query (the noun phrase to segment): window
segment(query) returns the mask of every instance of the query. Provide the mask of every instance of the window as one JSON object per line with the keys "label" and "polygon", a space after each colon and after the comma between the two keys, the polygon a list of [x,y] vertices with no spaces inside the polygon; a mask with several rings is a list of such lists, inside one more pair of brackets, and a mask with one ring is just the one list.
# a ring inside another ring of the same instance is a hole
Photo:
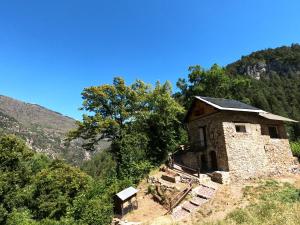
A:
{"label": "window", "polygon": [[236,132],[241,133],[246,133],[246,126],[243,124],[236,124],[235,126]]}
{"label": "window", "polygon": [[269,126],[268,129],[270,138],[279,138],[278,131],[277,132],[277,127],[275,126]]}
{"label": "window", "polygon": [[205,131],[205,127],[199,127],[199,143],[201,147],[205,147],[206,146]]}

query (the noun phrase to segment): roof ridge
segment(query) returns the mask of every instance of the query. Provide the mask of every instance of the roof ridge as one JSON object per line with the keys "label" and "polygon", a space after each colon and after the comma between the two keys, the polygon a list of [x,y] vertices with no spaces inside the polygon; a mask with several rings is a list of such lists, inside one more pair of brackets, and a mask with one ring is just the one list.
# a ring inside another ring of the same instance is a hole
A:
{"label": "roof ridge", "polygon": [[[259,112],[264,112],[264,110],[262,110],[251,105],[245,103],[238,100],[232,99],[219,98],[200,96],[194,96],[195,98],[200,100],[218,109],[223,110],[240,111]],[[212,101],[212,100],[216,100],[217,101]]]}

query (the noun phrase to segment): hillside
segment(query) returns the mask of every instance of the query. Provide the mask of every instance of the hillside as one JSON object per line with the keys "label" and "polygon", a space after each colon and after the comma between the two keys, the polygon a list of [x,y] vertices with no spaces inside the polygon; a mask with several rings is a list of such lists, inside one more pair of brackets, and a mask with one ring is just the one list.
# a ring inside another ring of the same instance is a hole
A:
{"label": "hillside", "polygon": [[[205,69],[199,65],[189,67],[187,78],[183,77],[178,79],[177,84],[179,91],[174,96],[187,110],[195,95],[222,98],[235,99],[272,113],[291,118],[300,122],[300,45],[294,44],[290,46],[286,46],[254,52],[246,56],[241,57],[241,59],[226,66],[222,67],[216,64],[212,65],[210,69]],[[300,123],[287,124],[287,127],[290,140],[296,140],[300,139]]]}
{"label": "hillside", "polygon": [[259,80],[262,76],[269,77],[276,74],[281,76],[290,77],[296,76],[300,75],[300,44],[294,44],[290,46],[284,46],[272,49],[271,48],[254,52],[247,56],[242,56],[241,59],[226,66],[226,68],[229,73],[234,75],[238,74],[243,75],[247,75],[251,77]]}
{"label": "hillside", "polygon": [[[235,76],[239,75],[251,77],[251,89],[244,91],[242,98],[243,97],[249,99],[250,103],[255,106],[271,112],[292,118],[300,122],[300,44],[294,44],[290,46],[284,46],[272,49],[268,49],[254,52],[247,56],[243,56],[240,60],[226,66],[226,72],[231,75]],[[290,135],[290,139],[299,139],[300,135],[300,127],[299,123],[290,125],[288,128]]]}
{"label": "hillside", "polygon": [[[14,134],[24,139],[29,146],[36,151],[45,153],[53,158],[62,158],[71,163],[76,165],[81,164],[82,160],[90,156],[81,146],[82,141],[77,139],[71,142],[69,147],[64,144],[64,140],[68,131],[76,127],[75,120],[71,118],[38,105],[23,102],[1,95],[0,98],[0,133],[5,133]],[[103,147],[107,147],[107,143],[103,142]]]}

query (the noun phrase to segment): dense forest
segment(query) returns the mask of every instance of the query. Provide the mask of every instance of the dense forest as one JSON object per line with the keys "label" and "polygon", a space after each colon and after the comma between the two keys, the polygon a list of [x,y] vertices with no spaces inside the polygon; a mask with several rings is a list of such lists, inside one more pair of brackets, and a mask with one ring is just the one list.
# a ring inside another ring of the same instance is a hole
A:
{"label": "dense forest", "polygon": [[[109,85],[94,86],[85,88],[82,93],[83,102],[82,109],[84,113],[82,121],[77,121],[77,128],[69,133],[68,141],[80,138],[85,140],[84,148],[93,152],[98,142],[105,138],[111,141],[111,148],[96,154],[91,160],[84,162],[80,169],[71,166],[62,161],[49,159],[43,155],[35,153],[27,147],[25,143],[13,136],[4,135],[0,139],[0,224],[109,224],[113,214],[112,196],[121,189],[130,185],[136,185],[148,174],[150,170],[164,163],[170,152],[176,151],[179,145],[187,143],[187,136],[183,123],[184,115],[190,104],[194,95],[237,99],[263,109],[270,112],[300,120],[300,78],[298,64],[300,64],[300,49],[298,45],[271,50],[267,50],[254,53],[226,67],[221,67],[215,64],[210,69],[205,69],[198,65],[189,67],[187,78],[180,78],[177,83],[178,91],[174,95],[170,83],[158,83],[153,87],[139,80],[129,85],[120,77],[114,78],[113,83]],[[289,136],[295,149],[299,149],[300,128],[298,124],[288,125]]]}

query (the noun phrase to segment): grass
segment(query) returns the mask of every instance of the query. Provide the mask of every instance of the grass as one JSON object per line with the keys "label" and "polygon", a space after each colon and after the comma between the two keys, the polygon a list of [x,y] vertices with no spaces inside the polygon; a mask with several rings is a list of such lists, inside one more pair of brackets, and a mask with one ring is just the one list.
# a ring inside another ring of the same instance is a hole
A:
{"label": "grass", "polygon": [[251,203],[244,208],[237,209],[227,215],[227,216],[224,220],[212,223],[205,223],[205,225],[236,225],[240,224],[247,225],[299,225],[300,221],[300,190],[296,188],[290,184],[286,183],[279,183],[275,181],[271,180],[270,181],[266,181],[255,187],[249,186],[244,189],[244,197]]}

